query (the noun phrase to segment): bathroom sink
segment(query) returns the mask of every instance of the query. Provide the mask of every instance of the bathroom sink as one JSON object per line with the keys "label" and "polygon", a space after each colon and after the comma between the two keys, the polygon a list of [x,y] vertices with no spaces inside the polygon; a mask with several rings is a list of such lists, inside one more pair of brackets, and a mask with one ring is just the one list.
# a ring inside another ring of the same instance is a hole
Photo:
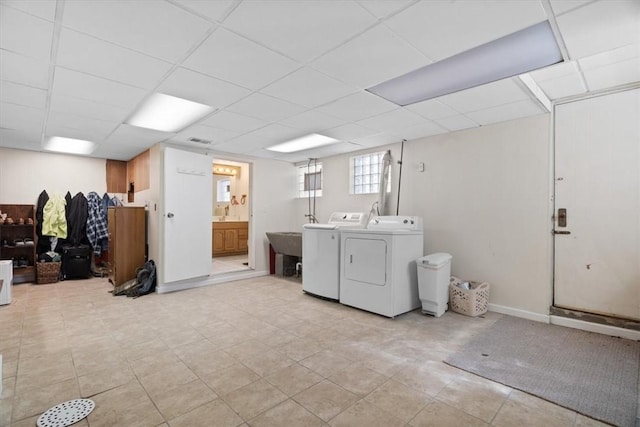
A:
{"label": "bathroom sink", "polygon": [[302,257],[302,232],[266,232],[269,241],[275,252],[292,256]]}
{"label": "bathroom sink", "polygon": [[239,216],[235,216],[227,215],[225,216],[213,216],[212,218],[212,222],[216,222],[235,221],[239,221]]}

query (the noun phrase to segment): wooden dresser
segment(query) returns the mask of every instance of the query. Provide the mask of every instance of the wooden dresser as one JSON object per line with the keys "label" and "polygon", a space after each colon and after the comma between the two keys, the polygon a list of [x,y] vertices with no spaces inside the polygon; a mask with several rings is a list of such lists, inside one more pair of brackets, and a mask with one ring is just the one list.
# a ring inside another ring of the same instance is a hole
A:
{"label": "wooden dresser", "polygon": [[146,228],[145,219],[145,207],[134,207],[124,206],[122,207],[108,207],[108,214],[109,244],[109,278],[115,287],[121,285],[125,282],[136,277],[136,269],[143,266],[145,261],[145,232]]}

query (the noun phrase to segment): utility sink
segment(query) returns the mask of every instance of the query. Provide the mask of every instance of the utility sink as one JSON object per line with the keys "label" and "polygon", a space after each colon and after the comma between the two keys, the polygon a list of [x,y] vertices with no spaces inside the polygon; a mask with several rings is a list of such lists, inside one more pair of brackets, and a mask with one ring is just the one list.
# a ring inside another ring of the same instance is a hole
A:
{"label": "utility sink", "polygon": [[275,252],[281,254],[299,257],[302,257],[302,232],[266,232],[269,241]]}

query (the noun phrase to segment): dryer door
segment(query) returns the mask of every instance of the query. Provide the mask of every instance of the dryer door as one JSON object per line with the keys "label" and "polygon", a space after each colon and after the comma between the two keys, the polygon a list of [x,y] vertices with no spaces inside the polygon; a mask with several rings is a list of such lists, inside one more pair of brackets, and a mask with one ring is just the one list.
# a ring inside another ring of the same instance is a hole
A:
{"label": "dryer door", "polygon": [[344,266],[344,274],[347,279],[383,287],[386,283],[387,271],[387,243],[384,239],[366,238],[358,238],[348,237],[345,241],[345,253],[343,258]]}

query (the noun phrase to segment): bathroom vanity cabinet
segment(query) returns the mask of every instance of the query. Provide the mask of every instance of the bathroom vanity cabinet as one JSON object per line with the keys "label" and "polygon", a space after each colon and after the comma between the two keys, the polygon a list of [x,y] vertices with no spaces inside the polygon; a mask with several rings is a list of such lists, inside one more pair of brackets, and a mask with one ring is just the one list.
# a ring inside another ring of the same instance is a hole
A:
{"label": "bathroom vanity cabinet", "polygon": [[244,221],[217,221],[212,223],[212,256],[217,257],[221,256],[242,255],[248,253],[248,247],[247,243],[248,235],[248,222]]}

